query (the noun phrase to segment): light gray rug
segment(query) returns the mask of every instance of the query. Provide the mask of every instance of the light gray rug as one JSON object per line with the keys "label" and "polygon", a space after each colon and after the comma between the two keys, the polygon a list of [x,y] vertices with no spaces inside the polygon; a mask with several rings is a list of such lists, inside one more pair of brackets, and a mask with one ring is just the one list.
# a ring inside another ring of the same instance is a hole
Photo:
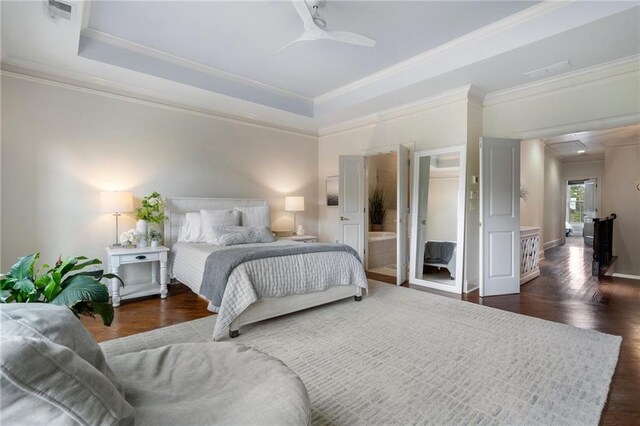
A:
{"label": "light gray rug", "polygon": [[[311,400],[313,424],[494,424],[598,424],[618,357],[621,338],[605,334],[541,320],[405,288],[372,282],[369,296],[358,304],[350,299],[241,328],[241,337],[233,341],[260,349],[282,360],[296,372],[307,386]],[[215,317],[210,317],[102,343],[102,347],[108,356],[120,353],[158,347],[169,343],[210,341]]]}

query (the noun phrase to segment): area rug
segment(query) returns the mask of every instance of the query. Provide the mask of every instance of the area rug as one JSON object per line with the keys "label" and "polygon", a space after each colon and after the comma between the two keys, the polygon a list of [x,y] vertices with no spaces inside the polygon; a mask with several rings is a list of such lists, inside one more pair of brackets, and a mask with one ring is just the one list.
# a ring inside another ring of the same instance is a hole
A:
{"label": "area rug", "polygon": [[[308,389],[312,405],[312,423],[320,425],[459,424],[598,424],[618,358],[621,337],[550,322],[402,287],[371,282],[370,294],[358,303],[350,299],[243,327],[240,336],[232,341],[259,349],[282,360],[300,376]],[[162,346],[169,343],[207,341],[211,340],[215,316],[102,343],[102,348],[108,356]]]}

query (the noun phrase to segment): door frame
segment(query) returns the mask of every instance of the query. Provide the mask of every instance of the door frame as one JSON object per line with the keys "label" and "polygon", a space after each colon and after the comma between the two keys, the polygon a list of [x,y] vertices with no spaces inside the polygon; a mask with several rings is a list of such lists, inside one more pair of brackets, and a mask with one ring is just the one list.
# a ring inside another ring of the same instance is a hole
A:
{"label": "door frame", "polygon": [[[410,263],[408,279],[410,284],[417,285],[434,289],[458,294],[462,294],[464,276],[464,253],[466,209],[466,144],[414,152],[413,158],[411,200],[410,252],[409,253]],[[460,159],[459,187],[457,205],[458,214],[457,219],[456,264],[456,278],[454,287],[439,283],[418,278],[415,275],[418,260],[416,255],[417,251],[418,212],[419,180],[419,165],[421,157],[450,153],[459,151]]]}
{"label": "door frame", "polygon": [[[563,213],[565,222],[568,216],[568,200],[567,196],[568,186],[569,181],[575,180],[590,179],[595,179],[597,184],[596,191],[596,203],[599,215],[603,214],[602,213],[602,202],[601,195],[602,179],[601,175],[582,175],[578,176],[571,176],[562,178],[563,183],[562,198]],[[562,240],[563,244],[566,243],[566,236],[564,228],[565,224],[562,224]]]}
{"label": "door frame", "polygon": [[[412,159],[412,156],[415,151],[415,141],[406,142],[390,145],[386,145],[378,147],[373,147],[361,150],[361,155],[365,157],[365,182],[367,182],[369,170],[366,166],[368,158],[376,156],[394,153],[398,153],[398,146],[401,145],[405,147],[409,150],[409,159]],[[369,215],[368,206],[369,190],[368,185],[365,185],[364,195],[365,215],[364,221],[365,225],[364,240],[364,246],[366,250],[364,262],[365,271],[369,270],[368,234],[369,224]],[[406,214],[408,219],[410,215],[413,202],[412,193],[412,188],[408,187],[409,201],[409,207]],[[409,184],[411,187],[412,181],[412,175],[413,161],[410,161],[408,169]],[[407,257],[411,260],[411,253],[408,251]],[[398,179],[399,169],[396,175],[396,179]],[[407,225],[411,222],[407,219]],[[409,263],[407,263],[406,267],[409,267]],[[409,271],[407,271],[407,276],[409,275]]]}

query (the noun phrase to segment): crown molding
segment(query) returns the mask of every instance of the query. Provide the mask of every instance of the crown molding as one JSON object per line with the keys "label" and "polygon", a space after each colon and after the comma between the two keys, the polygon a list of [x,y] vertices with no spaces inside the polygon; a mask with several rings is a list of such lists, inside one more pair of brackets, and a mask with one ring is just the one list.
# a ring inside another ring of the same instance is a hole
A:
{"label": "crown molding", "polygon": [[556,9],[566,6],[570,1],[545,1],[514,14],[438,46],[428,51],[417,55],[356,81],[321,95],[314,98],[314,103],[321,103],[346,94],[354,90],[359,89],[390,76],[407,70],[419,64],[443,53],[485,37],[499,32],[531,19],[538,17]]}
{"label": "crown molding", "polygon": [[1,60],[0,67],[0,75],[21,79],[111,98],[211,117],[229,122],[233,122],[267,129],[281,131],[311,137],[318,137],[316,127],[296,124],[292,124],[293,120],[285,120],[249,112],[228,109],[224,111],[215,109],[195,106],[193,101],[188,98],[164,94],[122,83],[83,74],[8,57]]}
{"label": "crown molding", "polygon": [[633,55],[621,59],[600,64],[590,67],[556,76],[508,89],[489,93],[485,97],[483,103],[484,107],[517,101],[526,98],[536,97],[550,94],[551,93],[558,93],[578,87],[582,87],[627,76],[629,74],[640,73],[640,55]]}
{"label": "crown molding", "polygon": [[571,133],[577,133],[585,131],[592,131],[619,127],[623,127],[640,124],[640,113],[634,113],[620,116],[616,116],[593,120],[571,123],[560,126],[546,128],[532,129],[526,130],[506,137],[526,139],[539,139]]}
{"label": "crown molding", "polygon": [[189,69],[207,74],[244,85],[253,87],[268,91],[275,94],[297,100],[302,100],[311,104],[313,103],[313,99],[308,97],[257,81],[228,72],[223,71],[212,67],[171,54],[118,37],[93,29],[86,27],[81,30],[81,35],[90,39],[124,49],[139,54],[150,57]]}
{"label": "crown molding", "polygon": [[331,125],[319,128],[317,133],[321,137],[333,134],[365,127],[387,121],[399,119],[420,113],[425,111],[442,107],[451,104],[459,102],[468,101],[471,97],[470,93],[473,91],[475,96],[480,92],[471,85],[467,85],[459,88],[413,102],[379,112],[343,122],[335,125]]}

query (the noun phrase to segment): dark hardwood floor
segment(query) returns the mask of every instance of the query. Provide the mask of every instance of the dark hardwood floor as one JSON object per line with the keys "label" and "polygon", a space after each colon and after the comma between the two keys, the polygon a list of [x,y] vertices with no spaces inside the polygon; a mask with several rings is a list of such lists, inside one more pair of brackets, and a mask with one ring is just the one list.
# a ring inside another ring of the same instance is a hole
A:
{"label": "dark hardwood floor", "polygon": [[[545,259],[541,261],[541,276],[522,286],[520,294],[479,298],[477,292],[461,296],[433,292],[479,304],[543,319],[622,336],[623,340],[619,359],[606,406],[601,421],[602,425],[640,425],[640,281],[615,278],[597,281],[590,276],[591,249],[583,247],[581,238],[570,238],[566,245],[547,250]],[[84,318],[83,322],[98,341],[102,341],[137,333],[211,315],[206,309],[206,303],[180,284],[170,286],[170,296],[166,299],[152,298],[124,303],[117,309],[115,319],[111,327],[104,327],[98,319]]]}

